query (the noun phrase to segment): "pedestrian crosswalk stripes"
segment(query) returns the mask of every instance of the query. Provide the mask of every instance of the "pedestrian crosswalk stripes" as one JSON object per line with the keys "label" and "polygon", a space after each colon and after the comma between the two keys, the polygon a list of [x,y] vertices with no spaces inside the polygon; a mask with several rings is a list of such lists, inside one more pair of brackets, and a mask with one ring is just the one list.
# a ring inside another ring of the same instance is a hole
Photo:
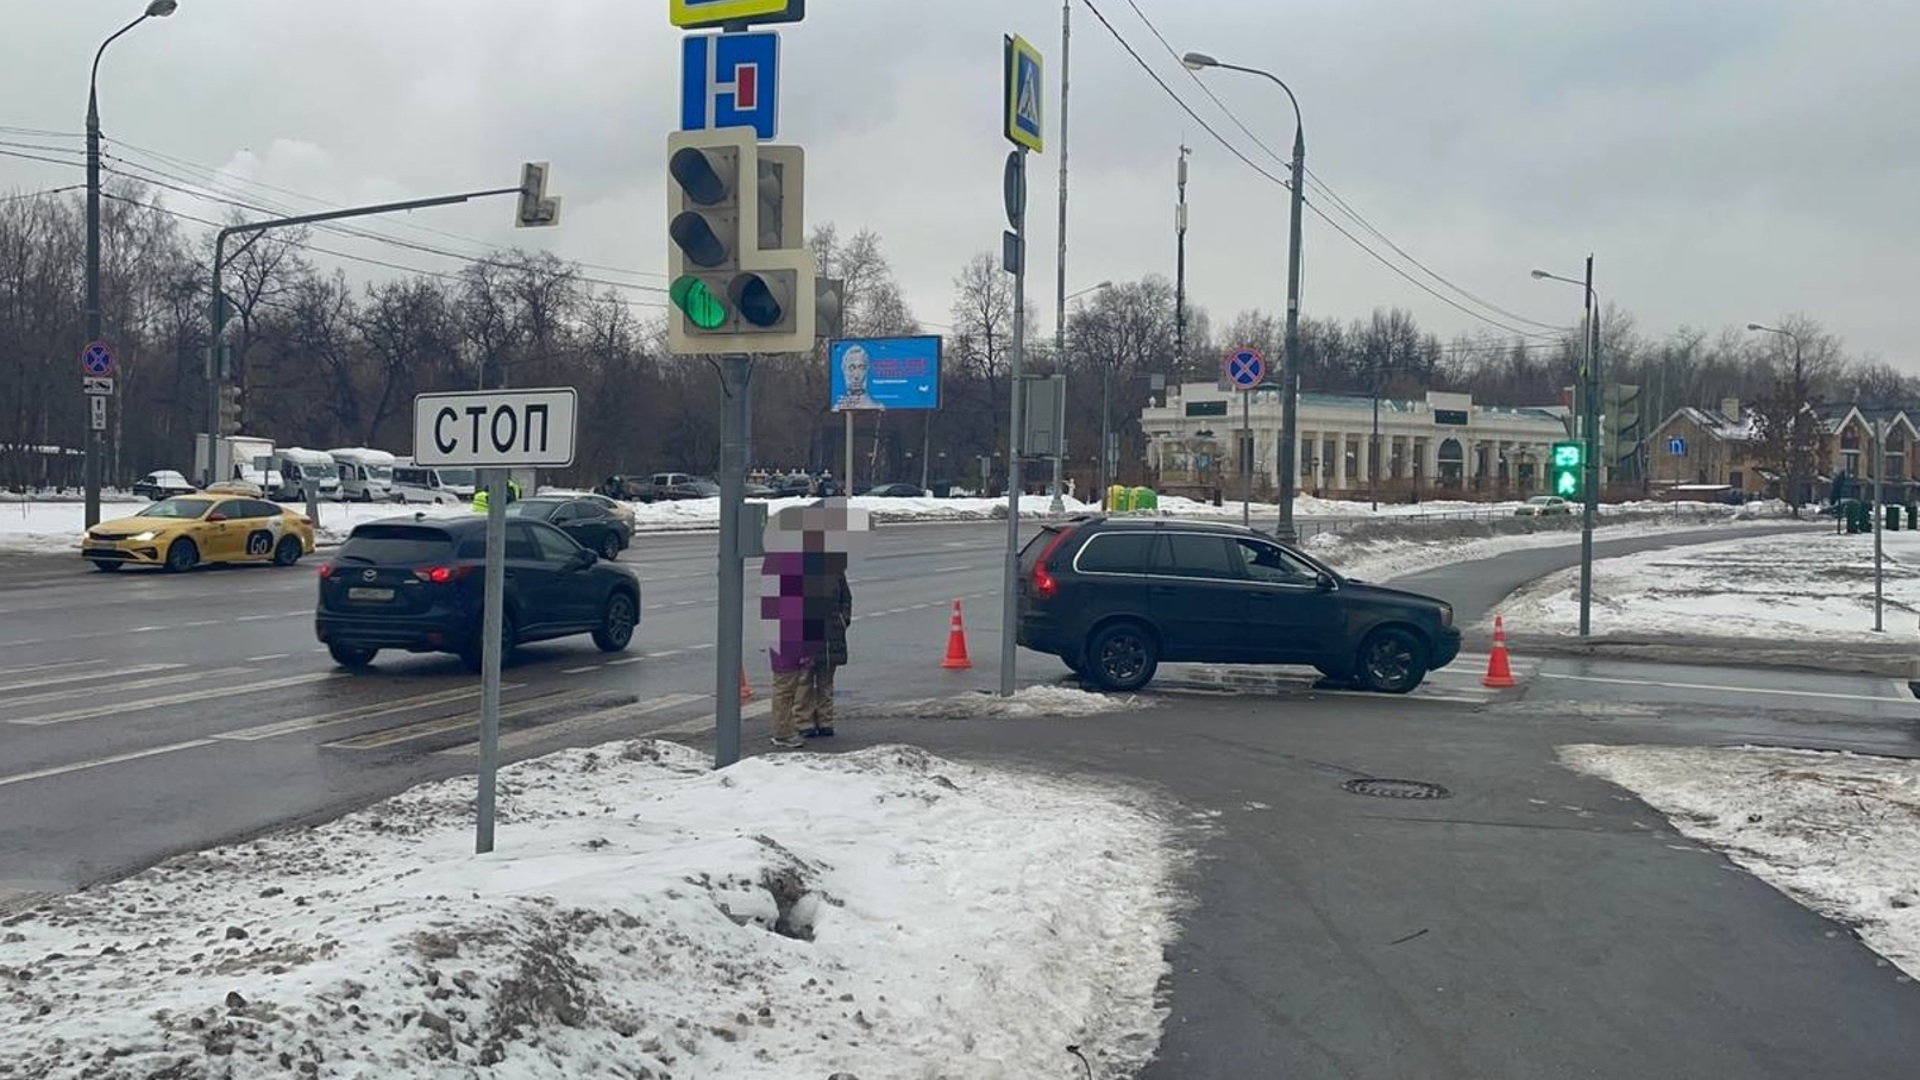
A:
{"label": "pedestrian crosswalk stripes", "polygon": [[[231,667],[197,671],[177,672],[173,674],[123,681],[116,680],[112,689],[117,692],[151,689],[188,683],[201,682],[211,678],[252,673],[252,669],[241,667]],[[0,702],[10,709],[49,702],[72,700],[76,691],[70,686],[63,689],[47,690],[33,694],[0,698]],[[7,690],[18,688],[10,685]]]}
{"label": "pedestrian crosswalk stripes", "polygon": [[[117,702],[93,705],[64,711],[20,717],[7,714],[6,722],[13,725],[41,726],[149,710],[167,706],[194,703],[225,697],[314,683],[339,678],[335,672],[315,672],[260,680],[238,684],[224,683],[187,692],[153,697],[143,697],[134,702]],[[0,708],[7,703],[0,697]]]}
{"label": "pedestrian crosswalk stripes", "polygon": [[[91,662],[81,662],[76,664],[58,664],[16,670],[21,674],[26,675],[56,670],[66,670],[64,674],[24,678],[12,678],[10,672],[0,671],[0,693],[50,686],[65,685],[97,680],[102,676],[99,667]],[[116,679],[155,672],[176,670],[186,666],[182,664],[166,663],[151,663],[114,669],[112,674]],[[77,667],[83,670],[71,670]]]}

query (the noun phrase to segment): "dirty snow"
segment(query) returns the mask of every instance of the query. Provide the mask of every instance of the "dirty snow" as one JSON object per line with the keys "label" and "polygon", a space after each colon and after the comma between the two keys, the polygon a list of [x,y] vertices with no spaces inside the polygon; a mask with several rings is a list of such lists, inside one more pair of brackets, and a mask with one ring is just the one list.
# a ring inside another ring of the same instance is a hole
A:
{"label": "dirty snow", "polygon": [[[1707,634],[1730,637],[1872,641],[1920,637],[1920,532],[1904,531],[1883,533],[1883,633],[1873,632],[1873,536],[1835,534],[1832,521],[1778,536],[1754,537],[1595,561],[1593,571],[1592,630],[1598,634]],[[1508,627],[1539,633],[1574,633],[1578,624],[1578,569],[1549,575],[1514,592],[1500,608]]]}
{"label": "dirty snow", "polygon": [[973,691],[948,697],[886,702],[886,715],[925,719],[1026,719],[1038,717],[1085,717],[1150,707],[1155,700],[1131,695],[1096,693],[1073,687],[1056,685],[1037,685],[1021,688],[1008,697],[982,691]]}
{"label": "dirty snow", "polygon": [[25,1076],[474,1076],[532,1077],[825,1078],[841,1070],[863,1078],[1006,1078],[1079,1075],[1064,1047],[1078,1044],[1101,1076],[1130,1075],[1155,1049],[1163,1013],[1154,996],[1174,928],[1175,828],[1147,795],[1088,781],[975,767],[896,745],[846,754],[755,757],[721,772],[680,744],[642,741],[560,753],[502,769],[497,853],[472,856],[472,777],[427,785],[332,823],[172,860],[142,874],[0,921],[0,1071]]}
{"label": "dirty snow", "polygon": [[1666,816],[1681,834],[1712,847],[1806,907],[1855,928],[1864,942],[1913,977],[1920,977],[1920,762],[1852,754],[1752,747],[1726,748],[1574,745],[1560,749],[1563,764],[1623,786]]}

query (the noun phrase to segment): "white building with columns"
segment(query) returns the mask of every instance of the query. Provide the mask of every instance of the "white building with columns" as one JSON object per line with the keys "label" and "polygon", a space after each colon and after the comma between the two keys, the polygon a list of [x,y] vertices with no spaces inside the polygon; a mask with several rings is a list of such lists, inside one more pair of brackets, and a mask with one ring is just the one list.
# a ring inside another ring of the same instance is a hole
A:
{"label": "white building with columns", "polygon": [[[1328,497],[1365,497],[1371,483],[1381,497],[1521,497],[1544,492],[1552,443],[1568,439],[1564,406],[1508,408],[1474,404],[1470,394],[1429,391],[1422,400],[1302,392],[1297,409],[1298,491]],[[1246,403],[1248,426],[1242,426],[1242,392],[1210,383],[1184,383],[1170,391],[1164,404],[1147,406],[1139,418],[1147,443],[1147,463],[1163,489],[1238,487],[1241,455],[1250,453],[1256,489],[1266,494],[1279,488],[1281,405],[1278,385],[1258,387]]]}

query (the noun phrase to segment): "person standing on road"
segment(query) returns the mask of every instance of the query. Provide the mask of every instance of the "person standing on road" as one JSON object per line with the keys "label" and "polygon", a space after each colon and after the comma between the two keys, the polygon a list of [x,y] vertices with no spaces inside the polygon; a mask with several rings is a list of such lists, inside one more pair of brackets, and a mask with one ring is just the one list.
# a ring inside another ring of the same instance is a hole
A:
{"label": "person standing on road", "polygon": [[774,633],[768,650],[774,683],[771,711],[773,745],[787,750],[805,745],[797,730],[800,719],[813,717],[816,707],[812,697],[816,665],[825,662],[828,649],[825,606],[816,598],[824,575],[825,555],[824,551],[769,551],[763,558],[762,616]]}
{"label": "person standing on road", "polygon": [[[825,552],[824,572],[819,575],[817,589],[823,600],[831,604],[825,615],[826,648],[816,659],[809,672],[810,683],[804,695],[808,703],[808,711],[803,716],[810,723],[805,738],[834,736],[834,681],[836,669],[849,662],[848,631],[852,617],[852,597],[846,574],[848,555],[844,552]],[[810,597],[815,589],[810,585]]]}

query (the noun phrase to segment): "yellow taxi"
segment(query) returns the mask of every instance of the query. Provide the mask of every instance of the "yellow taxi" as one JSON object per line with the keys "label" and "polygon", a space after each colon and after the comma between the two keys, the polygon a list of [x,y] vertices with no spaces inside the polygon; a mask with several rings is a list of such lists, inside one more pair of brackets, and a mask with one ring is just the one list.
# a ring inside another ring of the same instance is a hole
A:
{"label": "yellow taxi", "polygon": [[161,566],[172,572],[186,572],[203,563],[269,562],[285,567],[314,551],[315,538],[312,521],[299,513],[265,499],[245,494],[212,491],[166,498],[150,505],[135,516],[102,522],[88,530],[81,541],[81,556],[102,571],[114,571],[127,564]]}

